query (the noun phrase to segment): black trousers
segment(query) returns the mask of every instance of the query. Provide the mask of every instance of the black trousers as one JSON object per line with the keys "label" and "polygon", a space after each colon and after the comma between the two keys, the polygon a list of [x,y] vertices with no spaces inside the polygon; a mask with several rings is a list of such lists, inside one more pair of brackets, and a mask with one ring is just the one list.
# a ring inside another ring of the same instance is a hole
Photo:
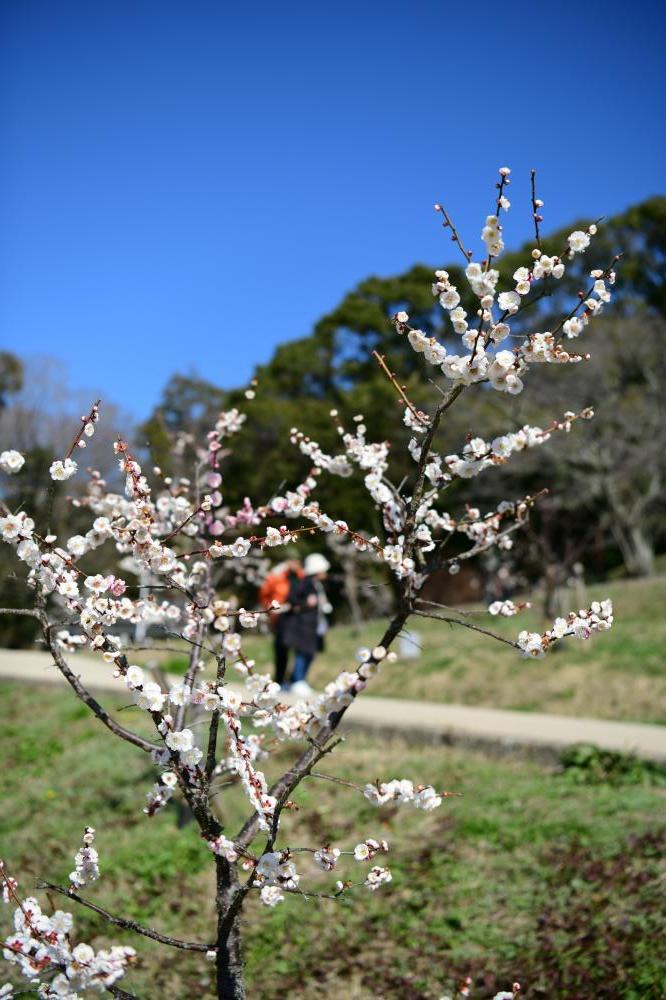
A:
{"label": "black trousers", "polygon": [[274,642],[275,681],[281,685],[285,682],[288,665],[289,649],[283,642],[278,629],[275,635]]}

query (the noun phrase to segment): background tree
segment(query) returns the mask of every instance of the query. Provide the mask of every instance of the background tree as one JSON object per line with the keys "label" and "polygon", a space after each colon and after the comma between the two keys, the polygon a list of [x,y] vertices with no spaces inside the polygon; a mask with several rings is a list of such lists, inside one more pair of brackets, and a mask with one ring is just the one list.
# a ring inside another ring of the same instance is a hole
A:
{"label": "background tree", "polygon": [[21,389],[23,382],[23,365],[19,358],[9,352],[0,352],[0,410],[5,408],[8,404],[9,398]]}

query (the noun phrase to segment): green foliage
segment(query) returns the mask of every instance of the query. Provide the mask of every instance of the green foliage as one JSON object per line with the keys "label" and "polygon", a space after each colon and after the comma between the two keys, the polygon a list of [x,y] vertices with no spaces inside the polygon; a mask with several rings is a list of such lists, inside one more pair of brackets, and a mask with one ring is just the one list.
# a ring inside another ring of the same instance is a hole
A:
{"label": "green foliage", "polygon": [[666,767],[653,762],[642,761],[633,754],[603,750],[593,744],[577,744],[568,748],[561,756],[561,763],[564,777],[576,784],[599,784],[606,783],[614,785],[637,784],[648,784],[662,787],[666,786]]}
{"label": "green foliage", "polygon": [[179,675],[183,675],[187,672],[189,664],[189,658],[185,655],[179,655],[172,655],[160,663],[160,668],[167,673]]}
{"label": "green foliage", "polygon": [[0,351],[0,410],[7,406],[8,402],[8,398],[20,390],[23,384],[23,367],[19,358],[7,351]]}

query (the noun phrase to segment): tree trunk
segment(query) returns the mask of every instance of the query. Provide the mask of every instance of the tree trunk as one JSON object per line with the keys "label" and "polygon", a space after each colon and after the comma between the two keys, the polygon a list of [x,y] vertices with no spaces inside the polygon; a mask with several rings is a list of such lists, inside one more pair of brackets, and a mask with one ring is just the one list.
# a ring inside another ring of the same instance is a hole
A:
{"label": "tree trunk", "polygon": [[638,525],[621,525],[616,522],[613,530],[624,561],[627,572],[632,576],[651,576],[654,572],[654,550],[651,542]]}
{"label": "tree trunk", "polygon": [[245,1000],[244,967],[241,944],[240,921],[238,912],[229,921],[229,912],[233,897],[239,888],[230,865],[224,857],[216,856],[216,876],[217,942],[216,966],[217,996],[218,1000]]}
{"label": "tree trunk", "polygon": [[560,585],[563,576],[562,567],[554,563],[547,563],[545,569],[543,579],[544,594],[543,607],[543,612],[544,618],[550,625],[562,612],[562,596]]}

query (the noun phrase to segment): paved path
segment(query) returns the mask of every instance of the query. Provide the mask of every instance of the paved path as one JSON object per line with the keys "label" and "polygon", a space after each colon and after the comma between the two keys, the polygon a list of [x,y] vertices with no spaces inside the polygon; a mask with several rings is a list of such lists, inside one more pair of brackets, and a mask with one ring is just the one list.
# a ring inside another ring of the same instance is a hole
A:
{"label": "paved path", "polygon": [[[592,743],[604,749],[635,752],[640,757],[666,763],[666,726],[621,722],[484,708],[373,697],[364,693],[351,707],[345,717],[345,726],[420,741],[481,747],[504,753],[525,752],[551,759],[567,746],[579,742]],[[37,683],[66,683],[48,655],[38,651],[0,650],[0,679],[20,679]],[[102,661],[83,654],[71,657],[71,664],[88,688],[120,693],[125,690],[121,682],[111,676],[111,668]]]}

